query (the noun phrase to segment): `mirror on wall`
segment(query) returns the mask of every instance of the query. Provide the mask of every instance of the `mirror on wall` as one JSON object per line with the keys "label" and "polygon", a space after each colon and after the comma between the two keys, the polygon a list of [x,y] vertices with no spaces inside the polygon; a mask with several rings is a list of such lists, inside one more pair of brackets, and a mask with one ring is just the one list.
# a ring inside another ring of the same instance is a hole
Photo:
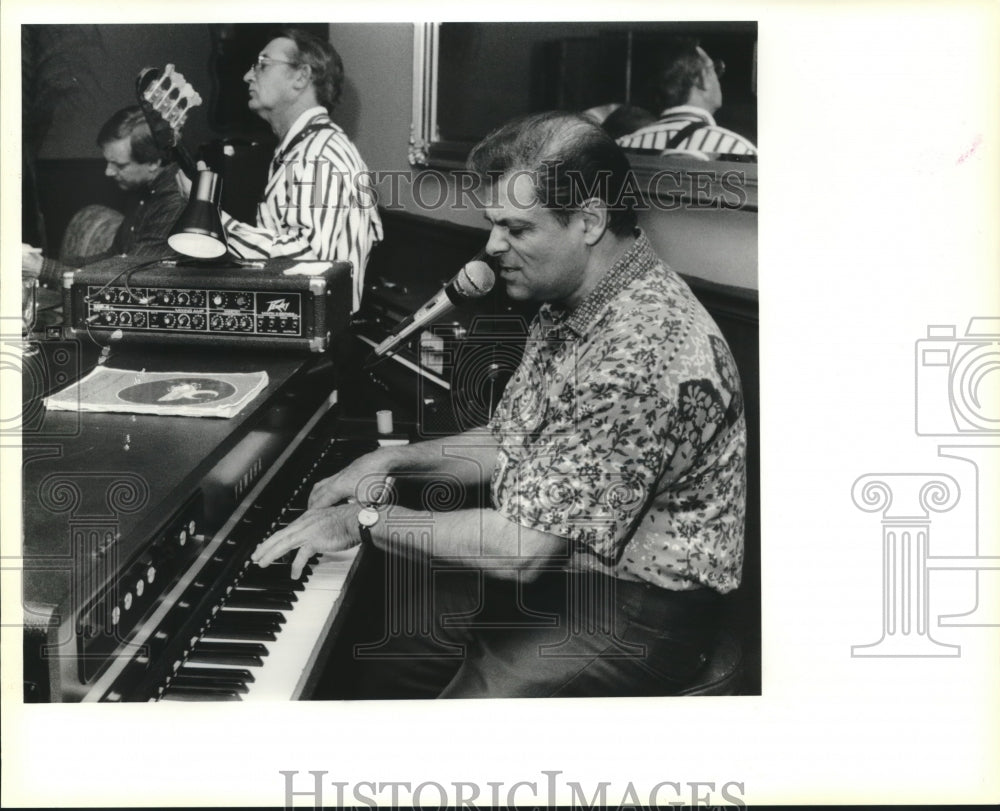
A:
{"label": "mirror on wall", "polygon": [[[551,109],[589,111],[600,120],[622,104],[642,111],[634,126],[654,125],[662,111],[658,106],[654,77],[665,52],[677,38],[695,38],[717,68],[722,104],[714,113],[715,123],[757,144],[757,24],[753,22],[644,22],[504,23],[434,23],[414,26],[414,99],[409,158],[412,166],[448,169],[462,167],[472,146],[492,129],[506,121],[528,113]],[[756,207],[756,155],[698,153],[657,149],[629,149],[634,170],[651,195],[684,196],[735,208]]]}

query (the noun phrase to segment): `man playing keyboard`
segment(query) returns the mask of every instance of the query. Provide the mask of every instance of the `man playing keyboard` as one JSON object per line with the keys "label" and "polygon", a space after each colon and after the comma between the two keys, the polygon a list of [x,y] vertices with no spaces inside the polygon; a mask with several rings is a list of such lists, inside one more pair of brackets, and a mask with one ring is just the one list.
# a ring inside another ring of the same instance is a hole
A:
{"label": "man playing keyboard", "polygon": [[[494,183],[485,214],[491,228],[487,250],[511,298],[544,302],[530,329],[525,354],[489,426],[446,439],[379,449],[315,485],[304,515],[260,544],[253,557],[261,567],[294,550],[293,575],[314,554],[369,542],[385,552],[390,566],[407,565],[420,576],[400,579],[400,594],[385,594],[386,605],[403,605],[405,634],[376,629],[366,655],[355,656],[357,698],[662,695],[680,692],[696,679],[714,642],[719,597],[740,583],[743,550],[746,434],[741,390],[735,364],[722,334],[682,280],[659,260],[641,231],[625,185],[629,166],[623,151],[596,124],[580,116],[546,112],[503,126],[474,148],[469,165]],[[490,506],[431,513],[367,504],[387,475],[403,480],[410,474],[472,488],[489,484]],[[431,523],[430,537],[412,527]]]}

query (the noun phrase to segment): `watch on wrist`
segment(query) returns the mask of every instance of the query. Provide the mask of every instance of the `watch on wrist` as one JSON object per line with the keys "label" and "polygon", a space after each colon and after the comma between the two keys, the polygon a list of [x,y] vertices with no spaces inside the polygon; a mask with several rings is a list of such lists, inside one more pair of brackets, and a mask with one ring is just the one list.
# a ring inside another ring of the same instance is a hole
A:
{"label": "watch on wrist", "polygon": [[370,544],[373,542],[371,530],[379,521],[380,516],[375,506],[369,505],[365,505],[359,512],[357,516],[360,535],[363,543]]}
{"label": "watch on wrist", "polygon": [[386,476],[376,497],[363,505],[358,515],[359,533],[363,543],[373,544],[371,530],[381,518],[377,508],[388,503],[395,480],[393,476]]}

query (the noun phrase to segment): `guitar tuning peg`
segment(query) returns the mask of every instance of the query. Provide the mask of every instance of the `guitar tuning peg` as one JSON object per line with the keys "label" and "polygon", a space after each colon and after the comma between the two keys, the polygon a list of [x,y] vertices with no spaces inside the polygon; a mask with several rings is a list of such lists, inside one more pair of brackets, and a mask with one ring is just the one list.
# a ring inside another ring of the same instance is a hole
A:
{"label": "guitar tuning peg", "polygon": [[[190,110],[202,103],[202,98],[189,83],[176,86],[170,96],[172,104],[161,114],[175,130],[180,128]],[[178,80],[183,81],[182,74],[177,74]]]}
{"label": "guitar tuning peg", "polygon": [[183,83],[183,76],[175,71],[175,67],[172,63],[168,63],[157,80],[146,89],[145,96],[154,107],[160,104],[166,95],[167,96],[175,84],[174,76],[176,75],[178,81]]}
{"label": "guitar tuning peg", "polygon": [[172,63],[168,63],[160,76],[145,89],[143,96],[159,116],[173,131],[175,139],[191,109],[202,104],[202,98]]}

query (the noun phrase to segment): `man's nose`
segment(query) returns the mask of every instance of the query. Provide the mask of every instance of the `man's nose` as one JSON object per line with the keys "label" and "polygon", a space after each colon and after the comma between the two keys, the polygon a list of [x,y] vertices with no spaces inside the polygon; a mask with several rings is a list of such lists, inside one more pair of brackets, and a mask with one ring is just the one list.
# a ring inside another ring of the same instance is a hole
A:
{"label": "man's nose", "polygon": [[493,227],[490,232],[490,235],[485,249],[487,254],[491,256],[495,256],[501,254],[509,249],[509,245],[502,233],[501,229],[497,227]]}
{"label": "man's nose", "polygon": [[110,177],[116,177],[117,171],[111,163],[106,163],[105,176]]}
{"label": "man's nose", "polygon": [[249,68],[243,77],[243,81],[249,85],[254,76],[254,71],[253,67]]}

